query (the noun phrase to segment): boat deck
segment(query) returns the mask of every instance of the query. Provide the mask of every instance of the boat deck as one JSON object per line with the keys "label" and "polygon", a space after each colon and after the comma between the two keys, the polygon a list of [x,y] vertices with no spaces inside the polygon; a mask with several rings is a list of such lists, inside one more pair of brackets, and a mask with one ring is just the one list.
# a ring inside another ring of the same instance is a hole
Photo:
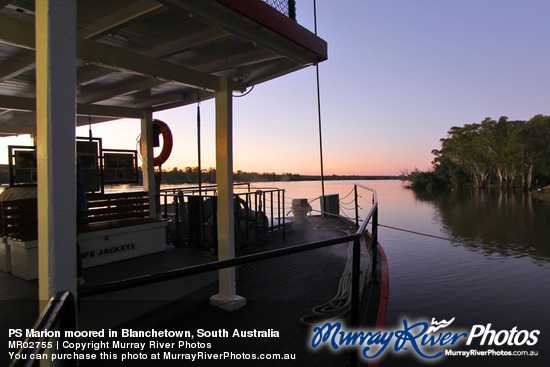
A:
{"label": "boat deck", "polygon": [[[261,353],[294,354],[296,359],[273,362],[278,366],[316,365],[321,366],[342,366],[348,358],[346,353],[331,353],[325,350],[310,351],[308,345],[311,329],[300,322],[300,318],[309,313],[312,307],[327,301],[335,295],[347,258],[348,244],[343,244],[253,263],[238,268],[237,294],[246,298],[246,307],[230,312],[209,305],[209,297],[217,293],[217,271],[142,287],[85,298],[80,301],[79,328],[83,330],[119,329],[126,328],[137,330],[189,330],[193,337],[180,340],[196,343],[210,343],[211,348],[152,348],[146,351],[148,355],[167,352],[178,354],[203,352],[214,353],[232,352],[240,355],[244,353],[260,355]],[[185,247],[171,247],[167,252],[83,270],[86,286],[186,266],[215,261],[215,255]],[[5,274],[0,274],[3,283],[2,298],[7,306],[0,320],[4,330],[11,327],[30,328],[37,316],[38,305],[36,300],[37,282],[27,282]],[[345,224],[340,219],[313,217],[306,228],[287,232],[286,241],[282,243],[280,234],[264,238],[259,244],[241,250],[240,254],[252,253],[345,235]],[[279,337],[264,338],[231,337],[235,329],[240,331],[269,330],[278,331]],[[212,330],[226,330],[230,337],[198,338],[197,329]],[[151,365],[151,360],[133,361],[129,364],[113,360],[102,360],[102,365]],[[258,362],[237,359],[220,361],[221,365],[250,365]],[[211,360],[194,361],[193,365],[213,365]],[[101,351],[121,354],[129,350],[105,349]],[[148,341],[156,338],[132,338],[125,341]],[[83,362],[83,366],[97,366],[97,362]],[[366,309],[365,313],[371,316],[378,311]],[[7,340],[1,340],[2,349],[7,347]],[[170,365],[166,360],[156,365]],[[162,343],[170,339],[158,338]],[[0,349],[0,355],[8,355]]]}

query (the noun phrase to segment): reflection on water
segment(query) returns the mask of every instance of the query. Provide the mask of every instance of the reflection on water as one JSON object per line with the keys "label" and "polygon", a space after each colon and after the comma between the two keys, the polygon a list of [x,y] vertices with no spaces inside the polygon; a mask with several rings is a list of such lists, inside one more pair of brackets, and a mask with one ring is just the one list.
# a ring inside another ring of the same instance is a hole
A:
{"label": "reflection on water", "polygon": [[[435,196],[420,195],[406,189],[400,180],[360,181],[360,183],[378,190],[380,224],[428,234],[432,237],[380,227],[379,240],[386,252],[389,264],[390,290],[386,328],[402,325],[403,318],[426,321],[456,318],[453,325],[469,331],[473,325],[491,323],[494,330],[510,330],[515,327],[519,330],[541,330],[540,343],[525,350],[539,350],[540,357],[535,360],[506,358],[445,358],[430,365],[441,366],[518,366],[550,366],[550,326],[548,315],[550,300],[550,205],[537,202],[522,192],[465,190],[449,192]],[[308,198],[311,202],[322,193],[319,182],[272,182],[268,183],[255,183],[254,187],[277,187],[285,189],[286,207],[288,212],[292,198]],[[339,193],[341,199],[351,192],[353,181],[327,181],[325,190],[327,194]],[[426,365],[410,358],[389,358],[383,361],[383,366]],[[368,209],[371,196],[366,195],[360,199],[365,203],[364,210]],[[319,200],[315,200],[312,205],[317,208]],[[345,203],[353,200],[348,196]]]}
{"label": "reflection on water", "polygon": [[[404,188],[402,181],[363,181],[358,183],[378,189],[380,224],[427,234],[432,237],[381,227],[379,233],[379,239],[387,254],[390,278],[390,291],[386,327],[391,328],[402,324],[402,319],[427,321],[457,318],[453,325],[469,331],[474,325],[491,323],[495,330],[511,330],[514,326],[519,330],[541,330],[539,344],[525,349],[538,351],[540,355],[538,359],[515,358],[444,358],[433,363],[428,363],[407,357],[389,356],[382,361],[383,366],[414,366],[418,365],[451,366],[550,366],[550,324],[548,320],[548,306],[550,302],[550,205],[538,203],[522,192],[490,191],[454,191],[436,196],[420,195]],[[286,189],[286,198],[315,198],[321,194],[320,184],[311,182],[268,183]],[[352,182],[329,181],[325,190],[329,193],[339,192],[342,198],[350,192]]]}
{"label": "reflection on water", "polygon": [[548,206],[537,202],[529,194],[522,191],[503,190],[499,189],[487,190],[473,189],[469,190],[457,190],[437,195],[432,195],[424,193],[414,193],[417,199],[433,203],[435,207],[435,219],[441,221],[442,228],[449,237],[456,240],[468,248],[489,255],[496,253],[506,256],[529,256],[535,261],[548,262],[550,257],[550,211]]}
{"label": "reflection on water", "polygon": [[[398,325],[403,318],[431,320],[432,317],[441,320],[456,317],[455,325],[470,330],[473,325],[491,323],[496,330],[510,329],[541,330],[540,342],[536,346],[526,349],[539,351],[541,357],[536,360],[501,358],[446,358],[434,365],[441,366],[516,366],[520,364],[537,366],[550,365],[550,326],[547,313],[550,302],[550,205],[537,202],[522,192],[466,190],[434,195],[416,194],[395,182],[389,182],[380,191],[381,211],[387,193],[393,201],[401,202],[401,209],[394,205],[386,215],[385,224],[450,239],[448,241],[382,228],[379,238],[387,253],[390,269],[390,297],[386,325]],[[393,366],[408,365],[425,365],[414,361],[390,358],[385,365]]]}

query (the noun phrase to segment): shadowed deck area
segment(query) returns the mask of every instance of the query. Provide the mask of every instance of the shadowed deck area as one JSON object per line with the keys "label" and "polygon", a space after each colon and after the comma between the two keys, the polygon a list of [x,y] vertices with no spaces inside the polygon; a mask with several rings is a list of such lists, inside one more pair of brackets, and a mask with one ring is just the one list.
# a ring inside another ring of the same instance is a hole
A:
{"label": "shadowed deck area", "polygon": [[[247,299],[246,307],[230,312],[209,305],[209,297],[217,293],[216,271],[194,276],[82,299],[80,305],[79,329],[148,330],[189,330],[191,338],[120,338],[116,340],[135,342],[146,342],[148,347],[143,352],[150,356],[158,352],[163,359],[158,365],[182,364],[181,360],[165,361],[164,352],[182,355],[186,353],[220,353],[229,352],[259,356],[263,353],[293,354],[295,359],[271,361],[271,365],[284,366],[316,365],[321,366],[342,366],[347,360],[347,352],[331,353],[325,349],[312,351],[307,347],[311,340],[311,327],[304,326],[300,321],[301,317],[310,313],[313,307],[329,300],[336,294],[339,282],[347,260],[348,243],[252,263],[238,268],[237,293]],[[86,285],[145,274],[150,272],[214,261],[216,255],[187,248],[172,248],[167,252],[84,270]],[[345,230],[349,228],[346,222],[333,218],[312,217],[309,224],[302,229],[289,231],[285,242],[281,241],[281,235],[277,234],[264,238],[259,244],[240,250],[238,254],[243,255],[345,235]],[[234,331],[270,330],[279,337],[232,337]],[[118,360],[102,360],[100,365],[152,365],[150,358],[140,361],[134,360],[125,364]],[[238,359],[224,359],[215,365],[257,365],[258,361]],[[228,336],[213,338],[199,337],[197,329],[212,331],[226,330]],[[86,353],[139,353],[134,349],[114,349],[110,346],[96,351],[89,349]],[[163,342],[176,342],[175,348],[157,347],[148,344],[152,340]],[[377,309],[362,310],[363,314],[369,316],[365,323],[373,325]],[[206,343],[201,346],[196,345],[177,347],[179,341],[194,343]],[[212,365],[212,360],[193,361],[193,365]],[[83,366],[96,366],[99,361],[86,361]],[[349,314],[342,321],[348,322]],[[30,285],[34,282],[24,282]],[[210,343],[210,348],[204,346]]]}

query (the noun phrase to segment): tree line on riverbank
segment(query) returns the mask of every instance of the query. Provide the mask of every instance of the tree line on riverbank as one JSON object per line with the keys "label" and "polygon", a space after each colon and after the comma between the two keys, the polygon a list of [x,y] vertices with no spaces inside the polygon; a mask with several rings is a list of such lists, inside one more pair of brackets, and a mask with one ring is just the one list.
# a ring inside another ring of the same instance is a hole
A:
{"label": "tree line on riverbank", "polygon": [[432,150],[435,157],[432,163],[432,170],[423,172],[416,169],[402,172],[411,182],[411,188],[416,189],[431,189],[451,186],[455,187],[469,182],[479,188],[495,183],[505,186],[514,187],[519,186],[530,190],[537,181],[540,186],[550,183],[550,116],[536,115],[528,121],[514,121],[505,116],[500,117],[498,121],[488,117],[480,123],[465,124],[461,127],[455,126],[450,129],[446,138],[441,139],[441,148]]}
{"label": "tree line on riverbank", "polygon": [[[305,175],[289,173],[284,173],[280,174],[274,173],[269,173],[247,172],[240,170],[234,172],[234,182],[262,182],[285,181],[309,181],[320,180],[320,176],[316,175]],[[161,178],[161,182],[165,184],[198,183],[199,179],[199,172],[198,167],[188,167],[181,169],[175,167],[167,171],[162,171]],[[324,178],[327,180],[361,180],[384,179],[397,179],[401,177],[397,176],[369,176],[347,175],[331,175]],[[216,183],[216,172],[215,168],[201,169],[201,182],[208,183]]]}

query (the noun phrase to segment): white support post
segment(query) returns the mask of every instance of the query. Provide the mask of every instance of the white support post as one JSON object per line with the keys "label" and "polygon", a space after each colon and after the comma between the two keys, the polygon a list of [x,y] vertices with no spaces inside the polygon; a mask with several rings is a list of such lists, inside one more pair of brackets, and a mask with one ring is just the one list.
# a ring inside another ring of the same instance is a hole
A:
{"label": "white support post", "polygon": [[153,142],[153,120],[151,111],[147,111],[141,121],[141,149],[143,162],[142,169],[144,190],[149,193],[149,200],[150,216],[155,219],[157,210],[156,206],[157,204],[156,198],[154,165]]}
{"label": "white support post", "polygon": [[39,293],[42,308],[48,299],[60,291],[70,291],[77,297],[76,199],[75,127],[76,119],[76,2],[72,0],[42,0],[36,2],[36,26],[37,138],[38,223]]}
{"label": "white support post", "polygon": [[[219,260],[227,260],[235,257],[235,253],[233,189],[232,114],[232,97],[231,80],[223,76],[220,80],[220,86],[215,95],[216,121],[216,177],[218,192],[217,212],[218,256]],[[243,307],[246,303],[246,299],[236,295],[236,286],[235,267],[219,270],[219,294],[210,297],[211,304],[230,311]]]}

